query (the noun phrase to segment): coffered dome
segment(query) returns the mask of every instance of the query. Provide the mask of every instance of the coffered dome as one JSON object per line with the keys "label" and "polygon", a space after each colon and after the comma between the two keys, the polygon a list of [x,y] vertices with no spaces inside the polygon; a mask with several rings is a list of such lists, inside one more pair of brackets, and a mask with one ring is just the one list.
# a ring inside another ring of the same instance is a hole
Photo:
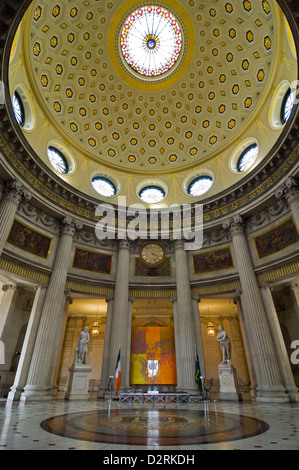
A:
{"label": "coffered dome", "polygon": [[[261,164],[284,130],[285,122],[281,121],[280,114],[286,94],[296,88],[297,72],[297,59],[291,31],[284,15],[277,3],[264,0],[186,2],[168,1],[159,2],[112,1],[100,2],[92,0],[78,2],[34,0],[21,22],[11,55],[10,72],[11,97],[17,92],[24,107],[25,121],[20,126],[32,149],[46,165],[72,187],[92,197],[99,197],[92,181],[101,178],[115,189],[99,196],[115,203],[118,196],[126,196],[128,204],[140,201],[139,194],[147,185],[164,191],[163,202],[182,204],[214,196],[234,186]],[[210,187],[194,194],[189,188],[197,178],[211,181]],[[61,172],[49,159],[49,148],[57,150],[66,170]],[[240,166],[239,158],[254,147],[257,153],[247,166]]]}

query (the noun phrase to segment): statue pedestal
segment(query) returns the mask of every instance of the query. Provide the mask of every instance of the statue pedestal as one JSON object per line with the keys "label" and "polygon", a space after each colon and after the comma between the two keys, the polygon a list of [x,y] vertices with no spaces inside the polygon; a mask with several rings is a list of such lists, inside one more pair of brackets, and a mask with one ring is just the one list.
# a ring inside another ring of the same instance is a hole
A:
{"label": "statue pedestal", "polygon": [[69,370],[70,371],[70,375],[67,392],[65,396],[65,400],[87,400],[89,397],[88,389],[89,387],[89,375],[92,370],[88,364],[79,364],[73,363]]}
{"label": "statue pedestal", "polygon": [[242,401],[242,396],[238,389],[236,374],[235,368],[230,364],[222,364],[218,366],[218,371],[220,383],[220,387],[219,398],[221,400],[238,401]]}

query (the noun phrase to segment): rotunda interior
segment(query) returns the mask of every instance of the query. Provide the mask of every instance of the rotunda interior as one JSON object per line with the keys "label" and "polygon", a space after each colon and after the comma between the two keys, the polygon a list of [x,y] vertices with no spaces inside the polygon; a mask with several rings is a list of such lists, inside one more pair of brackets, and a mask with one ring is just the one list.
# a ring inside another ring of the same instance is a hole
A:
{"label": "rotunda interior", "polygon": [[115,376],[118,352],[121,356],[121,391],[185,391],[192,396],[202,392],[194,377],[197,354],[201,379],[212,395],[222,398],[220,365],[225,365],[217,334],[220,325],[232,343],[228,364],[234,370],[239,400],[298,402],[299,370],[294,350],[299,339],[299,212],[298,171],[298,4],[290,0],[206,0],[137,2],[133,0],[97,1],[2,0],[0,8],[1,56],[0,123],[0,280],[2,285],[0,311],[0,395],[14,402],[69,397],[70,371],[75,362],[79,335],[86,327],[89,333],[87,360],[90,370],[87,387],[88,397],[105,398],[109,392],[109,379]]}

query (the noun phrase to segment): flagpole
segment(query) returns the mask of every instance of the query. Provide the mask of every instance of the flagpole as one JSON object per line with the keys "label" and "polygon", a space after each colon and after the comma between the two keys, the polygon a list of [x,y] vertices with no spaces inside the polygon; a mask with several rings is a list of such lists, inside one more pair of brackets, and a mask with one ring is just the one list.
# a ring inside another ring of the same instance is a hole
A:
{"label": "flagpole", "polygon": [[117,395],[118,389],[120,388],[121,382],[121,344],[119,344],[119,348],[117,358],[115,370],[115,377],[116,381],[115,383],[116,393],[116,397]]}

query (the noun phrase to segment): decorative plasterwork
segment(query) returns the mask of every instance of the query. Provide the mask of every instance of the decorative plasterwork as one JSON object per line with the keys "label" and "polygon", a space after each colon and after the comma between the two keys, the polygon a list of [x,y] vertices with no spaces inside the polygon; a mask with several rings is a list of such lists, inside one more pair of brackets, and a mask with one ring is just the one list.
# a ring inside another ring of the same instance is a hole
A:
{"label": "decorative plasterwork", "polygon": [[127,74],[114,54],[117,29],[124,15],[135,3],[131,0],[99,4],[95,0],[76,4],[34,1],[22,24],[19,41],[10,66],[11,90],[20,81],[30,88],[32,102],[36,115],[37,127],[24,137],[47,166],[46,148],[49,142],[58,141],[68,149],[74,161],[74,169],[70,175],[63,177],[65,182],[88,196],[97,197],[90,184],[91,176],[98,172],[118,179],[121,195],[126,195],[128,204],[136,201],[136,187],[145,177],[158,174],[170,190],[165,203],[195,201],[185,193],[183,182],[198,166],[208,170],[214,175],[214,186],[206,197],[212,197],[239,183],[243,177],[230,171],[230,159],[235,147],[247,137],[259,136],[260,155],[256,165],[260,164],[281,133],[269,128],[268,115],[273,90],[282,77],[290,81],[297,76],[297,66],[285,33],[285,21],[277,4],[264,1],[183,3],[177,2],[163,2],[177,12],[185,26],[188,38],[188,51],[185,59],[172,77],[157,86],[140,83]]}

